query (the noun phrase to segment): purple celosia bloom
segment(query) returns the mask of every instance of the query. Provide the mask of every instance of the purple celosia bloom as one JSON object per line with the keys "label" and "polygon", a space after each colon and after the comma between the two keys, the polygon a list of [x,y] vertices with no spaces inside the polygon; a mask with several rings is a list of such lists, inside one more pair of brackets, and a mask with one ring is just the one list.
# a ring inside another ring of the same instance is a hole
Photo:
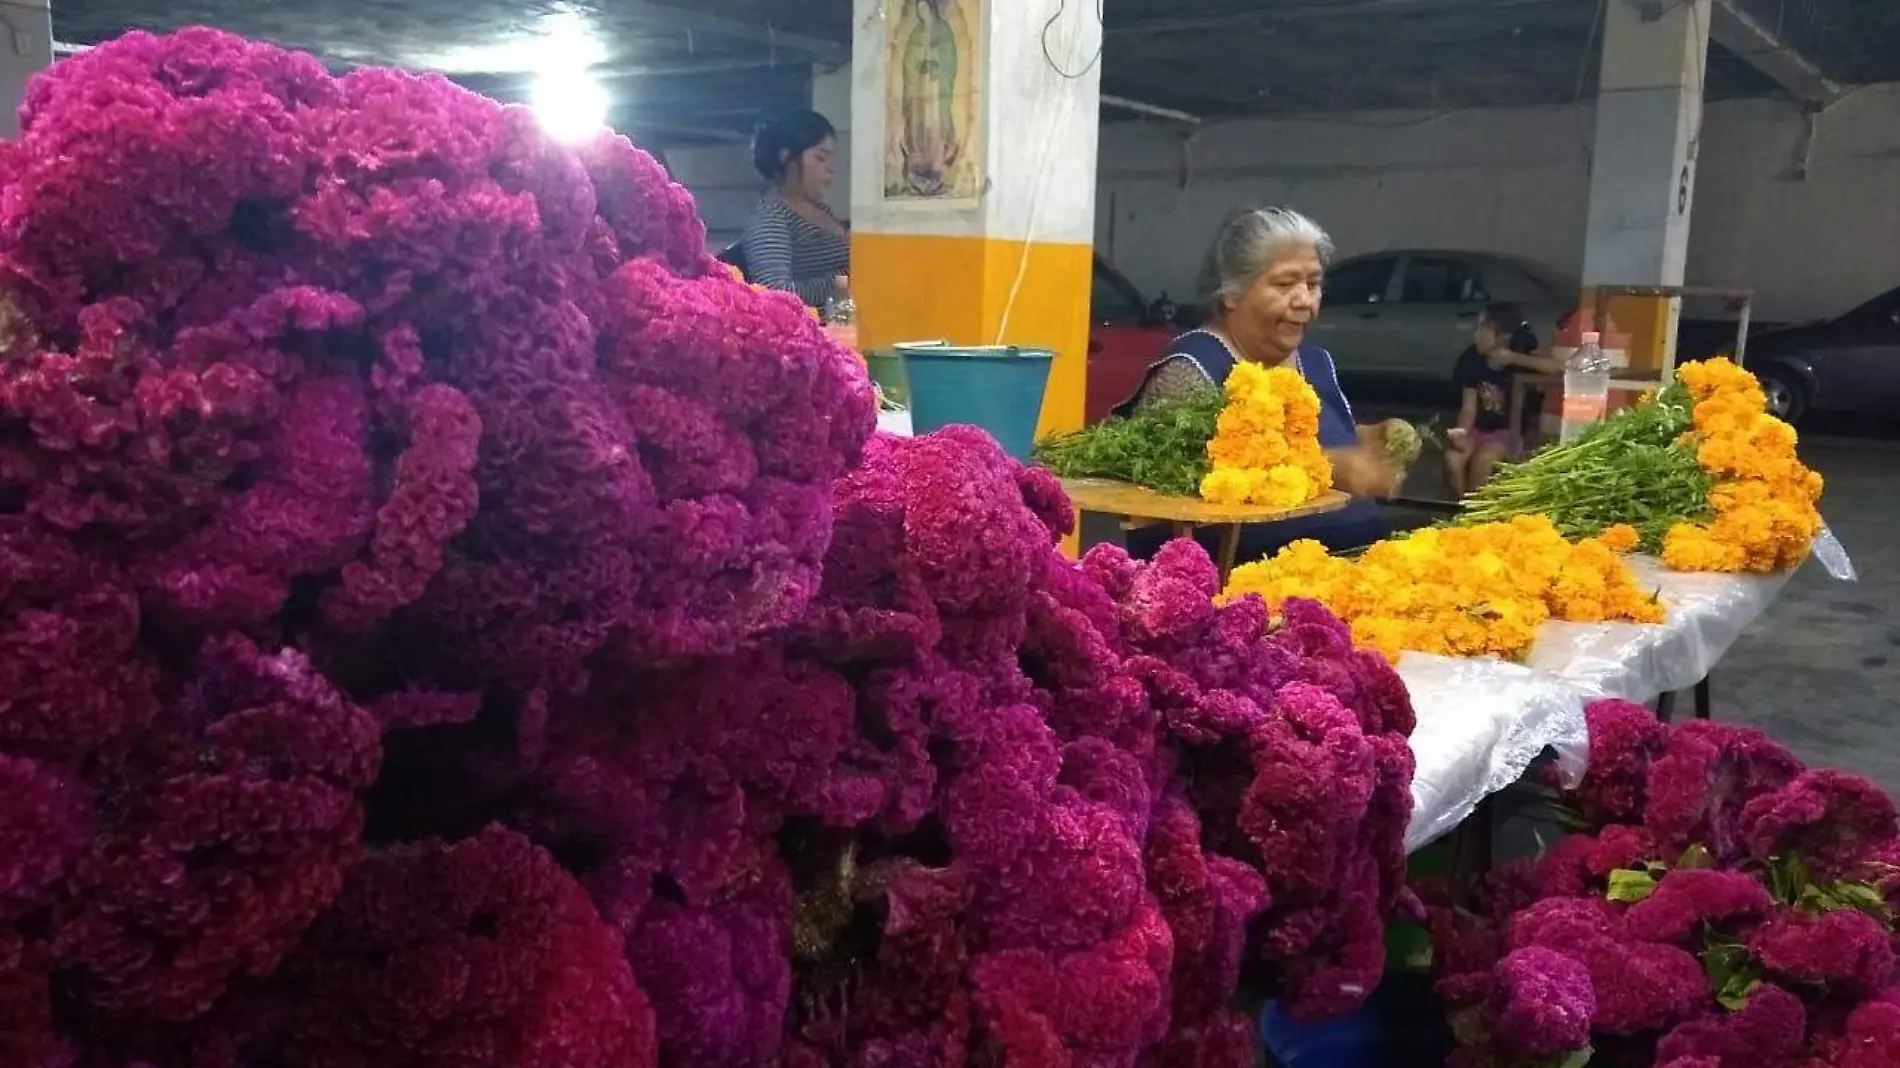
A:
{"label": "purple celosia bloom", "polygon": [[1634,905],[1624,917],[1624,931],[1637,941],[1682,944],[1706,924],[1728,932],[1745,929],[1769,917],[1775,906],[1765,886],[1751,876],[1737,871],[1705,870],[1676,870],[1665,875],[1648,898]]}
{"label": "purple celosia bloom", "polygon": [[1140,564],[1108,548],[1072,564],[1056,548],[1075,515],[1058,482],[966,426],[911,440],[878,436],[865,370],[788,295],[754,292],[710,257],[691,198],[652,158],[616,136],[565,150],[533,120],[435,77],[365,69],[335,77],[310,58],[201,29],[166,38],[136,33],[52,68],[29,92],[20,140],[0,150],[0,729],[0,1061],[43,1068],[656,1065],[1104,1068],[1238,1067],[1252,1057],[1248,1024],[1230,1009],[1244,962],[1271,968],[1290,1013],[1349,1012],[1378,982],[1386,917],[1401,899],[1415,716],[1399,677],[1318,604],[1216,603],[1218,569],[1191,541]]}
{"label": "purple celosia bloom", "polygon": [[1497,965],[1496,983],[1487,1012],[1497,1045],[1512,1056],[1530,1060],[1559,1058],[1589,1045],[1591,1024],[1596,1011],[1596,997],[1589,972],[1574,959],[1556,951],[1534,947],[1513,952]]}
{"label": "purple celosia bloom", "polygon": [[1854,870],[1861,858],[1894,842],[1900,832],[1893,800],[1881,789],[1861,777],[1828,769],[1807,772],[1780,790],[1755,797],[1741,814],[1742,835],[1754,856],[1764,858],[1796,852],[1822,877],[1839,877]]}
{"label": "purple celosia bloom", "polygon": [[368,857],[353,873],[335,909],[315,930],[303,953],[311,990],[293,1028],[294,1063],[304,1068],[370,1063],[491,1066],[495,1068],[604,1068],[654,1064],[654,1018],[620,948],[620,940],[602,921],[579,887],[546,854],[517,834],[492,829],[456,845],[424,844]]}
{"label": "purple celosia bloom", "polygon": [[1802,771],[1801,765],[1786,749],[1757,731],[1711,722],[1697,722],[1672,730],[1665,753],[1652,764],[1647,785],[1648,803],[1643,822],[1661,844],[1677,849],[1700,844],[1725,863],[1738,859],[1743,848],[1741,821],[1745,807],[1763,794],[1783,788]]}
{"label": "purple celosia bloom", "polygon": [[661,1054],[664,1063],[729,1068],[770,1065],[783,1039],[783,1026],[791,995],[792,973],[788,950],[793,902],[789,878],[776,870],[731,899],[700,910],[658,901],[649,907],[640,928],[626,942],[627,953],[641,984],[653,1001]]}
{"label": "purple celosia bloom", "polygon": [[63,885],[53,942],[65,981],[85,1005],[109,1019],[184,1021],[202,1013],[238,977],[269,973],[332,900],[357,853],[363,818],[360,796],[375,775],[380,754],[377,725],[367,713],[347,701],[297,653],[267,654],[240,637],[208,640],[199,655],[192,687],[168,709],[161,728],[119,772],[122,803],[100,807],[97,833]]}
{"label": "purple celosia bloom", "polygon": [[1890,932],[1877,920],[1857,910],[1834,911],[1817,916],[1791,910],[1783,912],[1749,939],[1750,951],[1770,973],[1796,983],[1824,984],[1851,996],[1867,996],[1885,987],[1893,980],[1896,962]]}
{"label": "purple celosia bloom", "polygon": [[1609,1035],[1633,1035],[1662,1030],[1694,1015],[1712,994],[1702,964],[1695,956],[1671,946],[1641,944],[1618,938],[1603,938],[1585,945],[1572,954],[1589,970],[1599,1003],[1593,1028]]}
{"label": "purple celosia bloom", "polygon": [[1690,1020],[1663,1037],[1656,1047],[1657,1063],[1668,1064],[1707,1058],[1718,1068],[1789,1068],[1798,1063],[1806,1040],[1807,1012],[1800,998],[1776,985],[1762,985],[1750,993],[1746,1004],[1736,1012]]}
{"label": "purple celosia bloom", "polygon": [[1890,990],[1883,996],[1867,1002],[1854,1009],[1847,1018],[1844,1033],[1837,1041],[1833,1064],[1840,1068],[1885,1068],[1900,1063],[1900,992]]}
{"label": "purple celosia bloom", "polygon": [[1639,820],[1645,807],[1645,786],[1651,762],[1665,749],[1669,731],[1648,708],[1621,700],[1599,700],[1585,709],[1590,745],[1587,775],[1570,797],[1584,818],[1598,822]]}

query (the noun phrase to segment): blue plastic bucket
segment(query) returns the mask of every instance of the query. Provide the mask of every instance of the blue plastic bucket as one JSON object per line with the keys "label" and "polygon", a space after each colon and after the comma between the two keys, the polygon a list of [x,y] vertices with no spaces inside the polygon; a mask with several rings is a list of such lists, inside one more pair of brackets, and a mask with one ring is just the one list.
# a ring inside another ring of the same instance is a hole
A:
{"label": "blue plastic bucket", "polygon": [[1010,455],[1022,461],[1030,460],[1054,352],[1010,346],[966,347],[929,343],[895,345],[903,360],[914,434],[922,435],[956,423],[976,426],[991,434]]}
{"label": "blue plastic bucket", "polygon": [[1388,976],[1361,1010],[1333,1020],[1302,1024],[1288,1019],[1273,1002],[1266,1005],[1259,1022],[1262,1042],[1275,1061],[1285,1068],[1440,1068],[1451,1050],[1442,1012],[1431,992],[1428,978]]}

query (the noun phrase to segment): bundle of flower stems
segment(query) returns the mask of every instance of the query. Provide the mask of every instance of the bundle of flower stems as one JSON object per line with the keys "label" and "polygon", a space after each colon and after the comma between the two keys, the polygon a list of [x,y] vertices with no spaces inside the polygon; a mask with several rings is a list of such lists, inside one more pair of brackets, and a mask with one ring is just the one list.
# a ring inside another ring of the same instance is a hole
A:
{"label": "bundle of flower stems", "polygon": [[1472,524],[1501,521],[1524,515],[1545,515],[1569,538],[1595,537],[1614,525],[1627,524],[1638,530],[1642,550],[1657,553],[1667,532],[1676,524],[1699,522],[1708,516],[1712,476],[1700,465],[1693,438],[1693,406],[1688,392],[1680,385],[1668,387],[1651,400],[1617,413],[1570,441],[1544,449],[1519,463],[1504,467],[1494,479],[1464,499],[1459,524]]}
{"label": "bundle of flower stems", "polygon": [[1212,387],[1147,405],[1127,416],[1108,419],[1080,431],[1051,437],[1037,444],[1036,461],[1059,477],[1112,479],[1140,485],[1165,494],[1195,496],[1212,465],[1206,446],[1214,436],[1225,399],[1222,390]]}

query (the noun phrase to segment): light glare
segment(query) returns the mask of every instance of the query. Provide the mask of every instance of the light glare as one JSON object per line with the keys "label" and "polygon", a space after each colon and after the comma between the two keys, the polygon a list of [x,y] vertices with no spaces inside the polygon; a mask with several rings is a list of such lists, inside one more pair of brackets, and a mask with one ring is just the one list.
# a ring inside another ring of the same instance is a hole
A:
{"label": "light glare", "polygon": [[531,91],[531,107],[539,122],[550,137],[564,144],[578,144],[596,137],[605,127],[610,103],[606,90],[597,79],[584,70],[574,69],[565,71],[547,71],[537,78]]}

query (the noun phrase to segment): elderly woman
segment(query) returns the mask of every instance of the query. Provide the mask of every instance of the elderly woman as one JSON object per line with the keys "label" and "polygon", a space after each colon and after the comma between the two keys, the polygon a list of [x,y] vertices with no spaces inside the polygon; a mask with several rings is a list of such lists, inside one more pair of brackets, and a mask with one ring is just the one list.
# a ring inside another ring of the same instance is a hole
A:
{"label": "elderly woman", "polygon": [[1313,538],[1335,549],[1354,548],[1380,539],[1389,532],[1374,501],[1395,491],[1395,473],[1382,446],[1385,426],[1357,426],[1330,356],[1323,347],[1306,342],[1306,333],[1320,311],[1325,267],[1333,252],[1332,241],[1318,225],[1298,213],[1283,208],[1246,212],[1226,225],[1213,250],[1218,279],[1208,325],[1173,339],[1163,358],[1150,367],[1139,390],[1119,411],[1125,412],[1192,391],[1220,385],[1239,361],[1295,368],[1307,379],[1321,400],[1320,441],[1333,465],[1335,486],[1357,499],[1344,510],[1319,516],[1247,527],[1241,547],[1244,559],[1266,555],[1295,540]]}

